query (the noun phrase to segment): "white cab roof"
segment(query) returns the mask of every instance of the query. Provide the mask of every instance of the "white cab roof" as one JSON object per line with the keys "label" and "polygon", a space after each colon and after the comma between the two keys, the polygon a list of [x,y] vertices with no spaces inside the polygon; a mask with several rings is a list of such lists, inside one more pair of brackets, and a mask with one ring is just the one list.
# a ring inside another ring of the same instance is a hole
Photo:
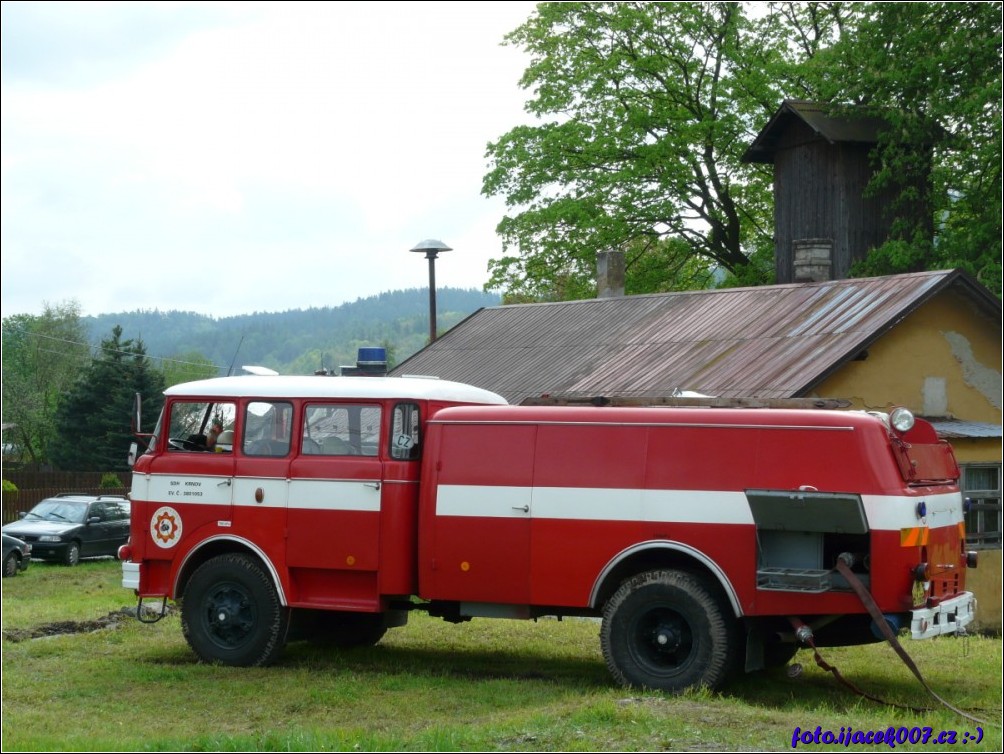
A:
{"label": "white cab roof", "polygon": [[321,376],[264,376],[246,375],[211,379],[178,384],[167,389],[164,394],[168,396],[219,398],[259,397],[264,398],[300,398],[405,399],[447,401],[460,403],[504,405],[508,402],[498,394],[466,384],[433,378],[411,377],[343,377]]}

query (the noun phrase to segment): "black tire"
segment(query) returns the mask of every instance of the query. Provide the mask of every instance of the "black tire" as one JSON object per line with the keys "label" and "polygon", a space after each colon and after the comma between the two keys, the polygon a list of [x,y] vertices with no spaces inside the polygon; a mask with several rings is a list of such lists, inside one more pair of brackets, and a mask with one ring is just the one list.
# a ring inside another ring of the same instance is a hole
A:
{"label": "black tire", "polygon": [[738,624],[723,601],[697,577],[681,571],[661,570],[642,573],[624,582],[605,605],[601,633],[601,647],[610,672],[621,684],[679,693],[697,687],[720,689],[734,668],[738,649]]}
{"label": "black tire", "polygon": [[244,555],[226,554],[208,560],[195,571],[187,585],[181,607],[183,634],[200,660],[234,666],[260,666],[269,664],[279,657],[286,643],[290,610],[281,604],[278,592],[270,577],[256,560]]}
{"label": "black tire", "polygon": [[17,554],[15,552],[11,552],[3,559],[3,577],[12,577],[17,575],[19,568],[19,562]]}
{"label": "black tire", "polygon": [[69,544],[64,555],[64,564],[68,566],[74,566],[79,564],[81,551],[79,542],[73,541],[69,543]]}

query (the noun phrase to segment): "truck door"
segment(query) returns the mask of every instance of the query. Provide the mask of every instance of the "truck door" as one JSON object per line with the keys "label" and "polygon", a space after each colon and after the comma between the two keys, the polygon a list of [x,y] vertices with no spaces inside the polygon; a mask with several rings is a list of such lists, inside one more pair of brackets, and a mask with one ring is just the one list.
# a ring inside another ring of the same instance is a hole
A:
{"label": "truck door", "polygon": [[233,498],[232,533],[260,545],[274,562],[280,562],[284,559],[286,512],[292,451],[293,406],[292,402],[269,400],[251,400],[244,408],[233,482]]}
{"label": "truck door", "polygon": [[164,451],[155,455],[150,462],[147,475],[133,481],[131,517],[149,522],[147,531],[154,548],[148,548],[146,557],[156,559],[159,552],[165,559],[173,558],[176,547],[183,539],[214,532],[220,525],[229,526],[232,516],[232,485],[234,473],[234,454],[230,452],[210,452],[203,431],[215,416],[232,428],[236,414],[236,404],[187,400],[174,400],[167,410],[164,423],[168,436],[159,441]]}
{"label": "truck door", "polygon": [[[290,496],[288,516],[287,562],[291,569],[302,569],[299,576],[303,584],[322,581],[339,584],[338,593],[341,599],[373,600],[379,562],[380,509],[383,475],[379,449],[382,410],[379,404],[311,402],[305,404],[302,425],[299,429],[301,448],[291,466]],[[324,576],[316,571],[329,571]]]}
{"label": "truck door", "polygon": [[537,427],[531,425],[445,424],[440,440],[431,564],[423,564],[423,573],[431,566],[432,597],[453,600],[524,605],[530,602],[530,529],[534,452]]}
{"label": "truck door", "polygon": [[380,522],[380,594],[402,595],[418,593],[417,562],[418,504],[422,450],[422,412],[428,408],[415,402],[401,402],[393,403],[387,428],[387,449],[384,454]]}

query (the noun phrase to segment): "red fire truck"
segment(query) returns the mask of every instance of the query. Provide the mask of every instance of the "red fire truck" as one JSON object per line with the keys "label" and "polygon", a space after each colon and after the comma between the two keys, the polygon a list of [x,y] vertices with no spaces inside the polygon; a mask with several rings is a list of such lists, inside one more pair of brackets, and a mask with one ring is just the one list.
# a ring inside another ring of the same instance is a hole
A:
{"label": "red fire truck", "polygon": [[184,635],[202,660],[245,666],[273,662],[289,639],[317,637],[340,646],[373,644],[417,608],[455,623],[476,617],[523,618],[577,616],[601,618],[601,646],[611,673],[621,683],[673,691],[699,686],[720,687],[733,671],[787,663],[809,630],[817,647],[878,641],[881,634],[855,588],[869,592],[889,628],[920,638],[960,632],[974,618],[975,598],[965,590],[966,569],[977,564],[965,547],[963,512],[953,451],[927,423],[899,408],[891,413],[783,409],[635,407],[577,405],[512,406],[499,396],[468,385],[428,378],[239,376],[172,386],[147,450],[133,462],[131,542],[122,549],[123,583],[144,601],[179,600]]}

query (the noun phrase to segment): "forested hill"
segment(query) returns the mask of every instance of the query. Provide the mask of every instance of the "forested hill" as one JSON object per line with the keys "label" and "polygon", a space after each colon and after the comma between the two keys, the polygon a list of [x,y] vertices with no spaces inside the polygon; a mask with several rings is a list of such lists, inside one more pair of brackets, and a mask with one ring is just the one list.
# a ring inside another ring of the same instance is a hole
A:
{"label": "forested hill", "polygon": [[[152,310],[82,317],[92,343],[109,338],[115,326],[122,326],[122,339],[141,339],[157,367],[160,359],[187,361],[207,359],[220,367],[220,375],[225,374],[233,362],[236,372],[243,365],[261,365],[286,374],[310,374],[322,367],[330,369],[354,363],[358,346],[388,346],[391,363],[400,362],[424,346],[428,339],[428,288],[386,292],[339,306],[270,313],[256,313],[218,319],[190,312]],[[437,328],[441,334],[480,308],[499,304],[499,296],[472,289],[441,288],[437,290]]]}

